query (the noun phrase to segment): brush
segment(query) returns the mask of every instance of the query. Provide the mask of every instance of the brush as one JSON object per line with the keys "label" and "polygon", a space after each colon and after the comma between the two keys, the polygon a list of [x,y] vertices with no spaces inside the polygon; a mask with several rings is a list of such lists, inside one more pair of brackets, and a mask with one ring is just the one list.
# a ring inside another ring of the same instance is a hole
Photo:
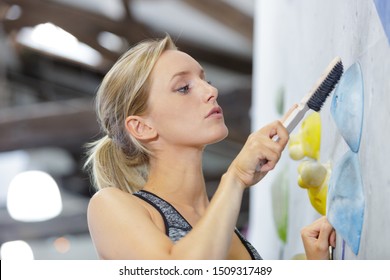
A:
{"label": "brush", "polygon": [[[318,112],[320,111],[327,98],[331,93],[340,79],[343,73],[343,65],[340,57],[335,57],[328,66],[310,91],[304,97],[297,105],[297,107],[291,112],[283,123],[288,132],[291,133],[294,129],[304,117],[307,111],[312,110]],[[261,167],[265,164],[265,161],[260,162],[256,170],[259,171]],[[276,142],[279,141],[279,137],[276,135],[271,139]]]}
{"label": "brush", "polygon": [[333,90],[340,79],[343,73],[343,65],[340,58],[336,56],[332,61],[325,70],[324,72],[317,82],[309,92],[300,102],[296,108],[291,112],[287,118],[283,123],[289,133],[291,133],[298,124],[303,118],[306,113],[309,109],[318,112],[320,111],[327,98]]}

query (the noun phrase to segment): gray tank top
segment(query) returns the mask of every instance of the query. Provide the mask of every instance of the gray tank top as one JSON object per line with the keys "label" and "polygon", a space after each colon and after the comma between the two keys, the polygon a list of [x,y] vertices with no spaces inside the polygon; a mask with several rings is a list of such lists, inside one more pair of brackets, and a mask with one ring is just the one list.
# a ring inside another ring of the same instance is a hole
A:
{"label": "gray tank top", "polygon": [[[161,215],[164,221],[165,225],[166,235],[174,242],[176,242],[182,238],[190,231],[191,231],[192,227],[186,220],[170,203],[166,201],[154,194],[147,191],[142,190],[132,194],[147,202],[157,209]],[[257,251],[245,237],[241,234],[237,228],[235,228],[235,232],[251,256],[252,260],[261,260],[261,257]]]}

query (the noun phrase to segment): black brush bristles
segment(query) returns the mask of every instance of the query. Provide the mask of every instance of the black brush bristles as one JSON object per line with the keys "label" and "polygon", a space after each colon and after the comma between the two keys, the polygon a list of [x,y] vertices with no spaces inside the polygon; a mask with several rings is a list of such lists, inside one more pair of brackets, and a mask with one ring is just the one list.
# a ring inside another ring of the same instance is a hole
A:
{"label": "black brush bristles", "polygon": [[321,109],[327,98],[333,90],[340,79],[343,73],[343,65],[340,59],[338,58],[328,67],[332,68],[326,72],[328,73],[312,95],[307,102],[307,106],[318,113]]}

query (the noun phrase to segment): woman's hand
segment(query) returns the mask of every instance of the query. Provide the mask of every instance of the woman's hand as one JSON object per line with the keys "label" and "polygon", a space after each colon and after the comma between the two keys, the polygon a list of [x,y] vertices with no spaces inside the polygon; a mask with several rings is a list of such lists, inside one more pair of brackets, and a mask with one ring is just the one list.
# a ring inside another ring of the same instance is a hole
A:
{"label": "woman's hand", "polygon": [[[244,146],[230,166],[228,172],[232,173],[241,183],[244,189],[260,181],[269,171],[273,169],[280,158],[281,154],[287,143],[289,136],[287,131],[280,121],[276,121],[251,134],[248,138]],[[277,135],[279,139],[276,143],[272,138]]]}
{"label": "woman's hand", "polygon": [[323,216],[310,225],[305,227],[301,231],[301,236],[305,250],[307,259],[325,260],[329,260],[330,258],[329,246],[335,247],[336,243],[336,236],[335,231],[325,216]]}

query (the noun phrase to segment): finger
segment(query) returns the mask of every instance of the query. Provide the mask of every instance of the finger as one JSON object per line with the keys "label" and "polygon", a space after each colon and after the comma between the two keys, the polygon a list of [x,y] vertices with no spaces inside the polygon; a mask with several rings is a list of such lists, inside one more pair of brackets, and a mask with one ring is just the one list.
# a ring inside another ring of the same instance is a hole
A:
{"label": "finger", "polygon": [[320,227],[315,224],[311,224],[311,225],[304,227],[301,231],[301,236],[307,238],[311,238],[318,239],[319,234],[320,230]]}
{"label": "finger", "polygon": [[268,149],[276,151],[280,151],[284,149],[283,142],[276,142],[271,138],[276,135],[280,135],[283,139],[288,137],[288,132],[279,121],[277,121],[261,129],[250,135],[248,139],[248,143],[254,144],[254,148],[258,149],[259,151],[263,149]]}
{"label": "finger", "polygon": [[270,149],[263,153],[264,155],[265,153],[265,159],[261,160],[261,161],[263,165],[261,169],[260,170],[264,172],[267,172],[273,169],[274,169],[280,158],[280,156],[281,154],[279,150],[274,150]]}
{"label": "finger", "polygon": [[318,240],[323,244],[330,244],[331,233],[334,231],[332,226],[331,225],[327,220],[323,220],[322,225],[321,223],[320,230]]}
{"label": "finger", "polygon": [[[282,152],[288,140],[288,132],[280,122],[281,121],[276,121],[270,124],[269,124],[256,132],[250,135],[248,139],[249,146],[253,145],[251,150],[257,152],[258,164],[255,171],[267,172],[273,169],[280,158]],[[280,141],[275,141],[272,137],[276,135],[280,135]]]}
{"label": "finger", "polygon": [[274,127],[273,128],[270,132],[270,139],[271,137],[273,141],[279,143],[283,149],[285,147],[289,139],[289,134],[287,130],[280,121],[278,121],[274,123]]}
{"label": "finger", "polygon": [[[258,161],[256,169],[257,172],[267,172],[273,169],[278,161],[280,157],[280,153],[264,146],[261,147],[263,148],[258,150],[259,154],[258,155]],[[276,143],[271,143],[274,144]]]}
{"label": "finger", "polygon": [[313,222],[309,225],[303,228],[301,232],[301,235],[305,235],[304,236],[313,238],[317,239],[319,238],[319,234],[321,230],[321,227],[324,222],[325,217],[324,216],[320,218],[319,218]]}
{"label": "finger", "polygon": [[278,130],[277,134],[278,134],[279,139],[278,143],[280,144],[282,149],[286,146],[289,140],[289,134],[287,130],[283,125],[282,128]]}
{"label": "finger", "polygon": [[329,243],[332,247],[336,247],[336,234],[335,230],[332,230],[331,235],[330,233]]}

